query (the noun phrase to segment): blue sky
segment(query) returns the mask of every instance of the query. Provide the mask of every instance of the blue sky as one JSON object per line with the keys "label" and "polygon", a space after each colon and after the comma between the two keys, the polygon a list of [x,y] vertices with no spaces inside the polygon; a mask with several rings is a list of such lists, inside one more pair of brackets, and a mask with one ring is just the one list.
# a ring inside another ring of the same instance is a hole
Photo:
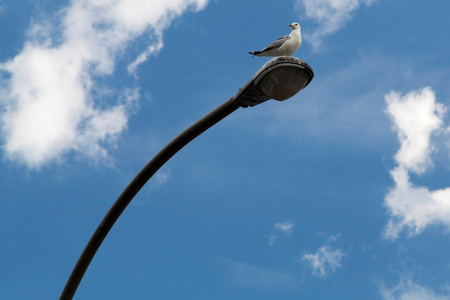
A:
{"label": "blue sky", "polygon": [[0,214],[0,295],[2,299],[57,299],[86,243],[113,202],[142,167],[178,133],[235,94],[269,58],[250,58],[249,51],[261,50],[279,36],[289,34],[291,22],[301,23],[303,44],[294,55],[307,62],[316,74],[309,86],[286,102],[269,101],[253,108],[240,109],[199,137],[168,162],[135,198],[110,232],[91,264],[77,292],[75,299],[378,299],[383,300],[450,299],[450,183],[450,124],[447,113],[450,106],[449,8],[447,1],[325,0],[274,1],[270,2],[205,0],[89,0],[53,1],[0,0],[0,127],[1,131]]}

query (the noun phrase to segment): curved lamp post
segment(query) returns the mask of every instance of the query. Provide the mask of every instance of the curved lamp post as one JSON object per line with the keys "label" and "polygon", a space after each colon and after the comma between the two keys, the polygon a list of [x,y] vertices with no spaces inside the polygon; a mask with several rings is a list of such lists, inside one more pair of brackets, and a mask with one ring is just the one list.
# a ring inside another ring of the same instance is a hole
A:
{"label": "curved lamp post", "polygon": [[287,56],[273,58],[267,62],[238,93],[185,130],[162,149],[136,176],[125,189],[107,213],[92,236],[77,262],[59,299],[72,299],[89,265],[103,241],[119,217],[134,197],[147,182],[168,160],[192,140],[240,107],[251,107],[271,99],[282,101],[293,96],[309,84],[314,76],[312,69],[308,64],[298,58]]}

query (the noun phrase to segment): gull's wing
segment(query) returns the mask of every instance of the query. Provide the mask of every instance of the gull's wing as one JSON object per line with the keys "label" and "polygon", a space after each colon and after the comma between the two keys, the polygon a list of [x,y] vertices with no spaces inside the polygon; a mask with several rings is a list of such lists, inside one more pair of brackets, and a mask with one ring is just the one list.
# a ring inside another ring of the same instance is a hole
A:
{"label": "gull's wing", "polygon": [[283,36],[274,41],[274,42],[262,50],[261,52],[275,48],[279,48],[283,43],[290,39],[290,36],[288,35],[284,36]]}

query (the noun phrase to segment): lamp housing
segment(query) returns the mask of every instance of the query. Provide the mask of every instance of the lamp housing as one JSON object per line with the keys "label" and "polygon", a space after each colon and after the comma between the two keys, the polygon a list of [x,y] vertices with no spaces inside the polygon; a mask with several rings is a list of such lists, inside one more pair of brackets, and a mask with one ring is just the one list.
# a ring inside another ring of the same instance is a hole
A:
{"label": "lamp housing", "polygon": [[271,99],[282,101],[290,98],[296,94],[310,83],[314,76],[312,68],[305,62],[295,57],[289,56],[279,56],[270,60],[265,64],[259,70],[245,86],[241,88],[235,97],[236,103],[243,107],[251,107]]}

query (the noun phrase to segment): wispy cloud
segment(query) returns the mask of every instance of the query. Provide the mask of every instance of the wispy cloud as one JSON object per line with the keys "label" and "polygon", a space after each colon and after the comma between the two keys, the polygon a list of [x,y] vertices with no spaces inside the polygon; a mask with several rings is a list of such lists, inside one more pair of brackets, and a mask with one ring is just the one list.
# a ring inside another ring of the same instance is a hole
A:
{"label": "wispy cloud", "polygon": [[[176,0],[170,1],[158,0],[154,1],[134,0],[73,0],[67,8],[55,13],[56,18],[47,18],[53,21],[40,21],[32,24],[22,51],[12,59],[0,64],[0,76],[2,83],[0,87],[1,107],[0,123],[2,128],[3,148],[7,158],[20,162],[31,168],[38,168],[47,163],[60,159],[69,152],[76,152],[99,160],[108,155],[107,146],[115,141],[118,135],[126,129],[130,113],[139,97],[139,89],[135,87],[122,90],[116,90],[99,86],[97,82],[106,76],[113,75],[115,65],[120,53],[126,50],[132,41],[145,33],[155,37],[153,43],[144,50],[128,68],[131,73],[151,55],[155,54],[162,49],[162,31],[170,25],[171,21],[188,9],[199,10],[205,7],[208,0]],[[98,105],[100,99],[102,104]]]}
{"label": "wispy cloud", "polygon": [[294,222],[288,220],[284,222],[279,222],[274,224],[274,229],[275,229],[286,235],[291,235],[293,231]]}
{"label": "wispy cloud", "polygon": [[324,277],[334,273],[336,269],[342,267],[341,260],[345,256],[344,252],[339,249],[333,249],[330,245],[325,245],[317,249],[316,253],[304,254],[301,260],[309,264],[312,270],[312,276],[320,277]]}
{"label": "wispy cloud", "polygon": [[384,300],[446,300],[450,300],[450,293],[445,293],[439,294],[432,290],[428,288],[415,283],[411,279],[407,278],[402,278],[398,285],[390,290],[382,285],[380,292]]}
{"label": "wispy cloud", "polygon": [[391,217],[384,231],[384,238],[396,239],[402,230],[408,229],[409,235],[415,235],[420,233],[428,226],[435,224],[442,224],[450,226],[450,188],[431,191],[427,188],[415,186],[410,179],[410,173],[420,175],[432,166],[431,154],[433,148],[430,141],[432,135],[443,131],[443,116],[446,110],[444,106],[436,101],[435,95],[432,89],[428,87],[421,90],[411,92],[403,96],[393,91],[385,97],[387,105],[386,113],[390,116],[400,143],[400,148],[395,156],[397,166],[390,172],[396,186],[385,196],[385,204]]}
{"label": "wispy cloud", "polygon": [[294,285],[294,281],[287,273],[282,271],[270,270],[256,266],[223,258],[216,258],[225,267],[227,274],[234,284],[248,288],[256,288],[266,290],[270,290],[282,288],[289,288]]}
{"label": "wispy cloud", "polygon": [[156,39],[155,43],[152,44],[135,59],[135,61],[128,65],[127,69],[128,73],[137,77],[136,72],[137,67],[141,64],[147,61],[148,57],[152,55],[155,55],[159,53],[163,47],[162,35],[161,33],[157,33],[155,39]]}
{"label": "wispy cloud", "polygon": [[352,19],[354,12],[362,5],[368,6],[378,0],[296,0],[296,7],[301,13],[301,19],[305,17],[316,22],[317,26],[313,32],[305,34],[306,40],[312,44],[313,48],[317,50],[321,46],[323,38],[328,35],[332,34],[344,27],[347,22]]}
{"label": "wispy cloud", "polygon": [[[392,58],[372,52],[370,53],[362,53],[356,57],[344,67],[327,74],[323,74],[320,80],[316,81],[291,99],[287,101],[282,105],[276,105],[269,112],[264,110],[258,111],[245,119],[260,118],[261,122],[260,128],[265,129],[268,134],[287,137],[295,139],[307,137],[319,140],[330,140],[334,139],[352,146],[369,145],[379,145],[386,142],[386,134],[390,134],[390,127],[383,112],[385,105],[379,98],[387,91],[382,87],[394,85],[398,86],[407,81],[410,73],[411,66],[404,64],[397,58]],[[377,86],[369,85],[373,78],[379,78]],[[357,81],[354,74],[358,74]]]}
{"label": "wispy cloud", "polygon": [[288,220],[284,222],[278,222],[273,225],[273,228],[270,233],[266,236],[268,240],[269,246],[273,246],[275,243],[275,241],[280,233],[286,236],[290,236],[292,234],[293,230],[294,224],[292,221]]}

